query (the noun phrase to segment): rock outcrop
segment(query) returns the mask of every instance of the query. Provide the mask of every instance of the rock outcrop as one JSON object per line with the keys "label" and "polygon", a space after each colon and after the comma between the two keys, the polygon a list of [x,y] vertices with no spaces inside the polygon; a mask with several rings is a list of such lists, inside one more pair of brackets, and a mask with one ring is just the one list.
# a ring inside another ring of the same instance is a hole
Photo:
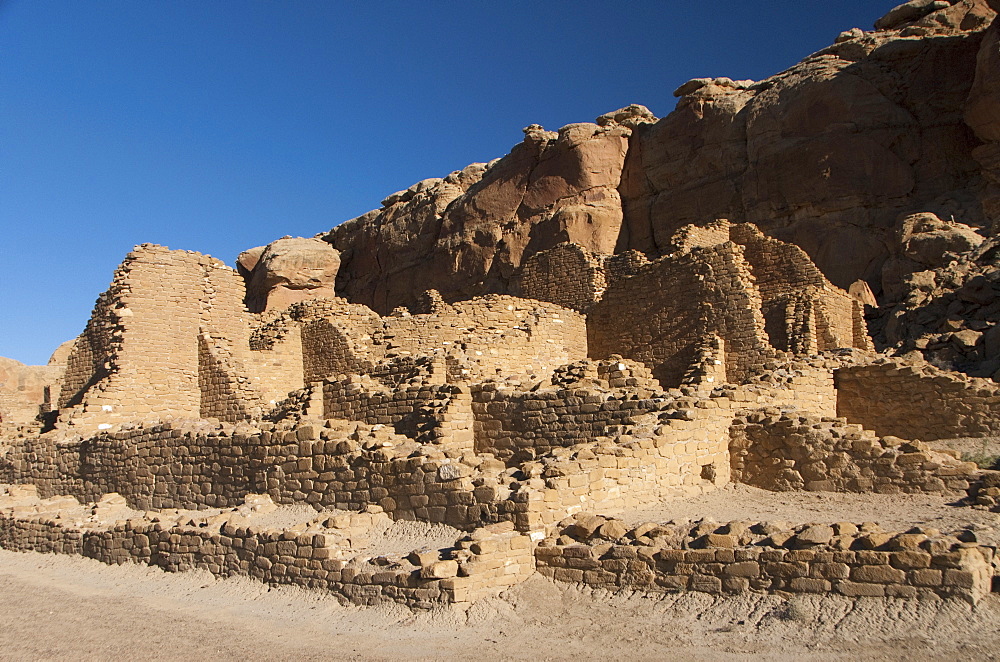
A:
{"label": "rock outcrop", "polygon": [[59,357],[53,354],[53,359],[45,366],[26,365],[13,359],[0,357],[0,423],[11,424],[22,424],[31,422],[40,414],[40,407],[46,406],[56,397],[65,367],[65,356],[61,363],[57,363]]}
{"label": "rock outcrop", "polygon": [[645,107],[634,105],[601,116],[596,123],[571,124],[554,133],[534,124],[524,129],[525,139],[503,158],[486,164],[473,164],[442,179],[428,179],[383,200],[383,207],[335,227],[325,238],[344,255],[336,289],[340,295],[384,313],[402,305],[412,305],[425,289],[438,289],[446,300],[507,291],[509,279],[525,257],[566,241],[605,253],[615,249],[622,220],[622,207],[618,190],[629,137],[634,127],[656,119]]}
{"label": "rock outcrop", "polygon": [[448,301],[486,293],[510,293],[511,274],[530,256],[566,241],[603,253],[637,249],[653,259],[670,252],[669,239],[685,224],[705,225],[719,218],[754,223],[770,236],[803,247],[831,281],[842,289],[863,278],[881,303],[898,298],[902,279],[927,265],[896,257],[900,219],[923,212],[987,235],[1000,211],[1000,112],[1000,40],[991,24],[996,12],[986,0],[914,0],[897,7],[876,23],[876,31],[847,30],[832,45],[762,82],[700,77],[680,86],[678,107],[661,121],[637,104],[599,116],[595,124],[571,124],[554,133],[533,124],[525,129],[525,139],[500,160],[470,166],[443,179],[428,179],[385,199],[382,208],[337,226],[323,237],[344,254],[336,293],[382,312],[414,303],[424,289],[437,288]]}
{"label": "rock outcrop", "polygon": [[[992,74],[976,72],[977,54],[992,41],[982,33],[995,14],[984,2],[973,0],[949,3],[916,1],[897,7],[878,23],[879,32],[848,31],[834,43],[784,72],[757,83],[724,79],[698,79],[680,87],[678,109],[656,124],[638,128],[632,138],[621,187],[628,236],[625,245],[650,253],[662,251],[672,233],[687,223],[703,224],[720,217],[750,221],[772,236],[804,247],[832,282],[844,288],[864,277],[879,295],[882,267],[900,214],[929,212],[976,227],[990,226],[991,220],[984,212],[982,167],[974,154],[980,143],[964,119],[971,116],[987,127],[997,108],[990,96]],[[962,116],[976,75],[979,100]],[[992,58],[979,54],[980,69],[992,67]]]}
{"label": "rock outcrop", "polygon": [[268,310],[284,309],[293,303],[309,299],[335,296],[335,282],[340,263],[340,254],[327,243],[314,238],[298,238],[284,237],[265,246],[250,249],[241,253],[237,260],[238,266],[247,281],[247,303],[250,310],[257,312]]}

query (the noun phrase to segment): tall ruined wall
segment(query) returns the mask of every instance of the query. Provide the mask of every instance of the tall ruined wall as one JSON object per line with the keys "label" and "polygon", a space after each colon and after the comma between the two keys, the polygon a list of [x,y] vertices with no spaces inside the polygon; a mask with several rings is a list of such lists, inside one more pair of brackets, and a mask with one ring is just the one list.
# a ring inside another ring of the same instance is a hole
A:
{"label": "tall ruined wall", "polygon": [[780,350],[796,352],[814,352],[856,346],[856,336],[860,331],[861,349],[871,349],[871,342],[863,343],[867,336],[862,307],[846,292],[832,285],[803,250],[797,246],[766,237],[752,224],[740,224],[729,227],[732,240],[742,246],[762,299],[762,311],[770,344]]}
{"label": "tall ruined wall", "polygon": [[344,374],[371,374],[388,369],[384,362],[422,357],[447,357],[449,380],[467,381],[504,375],[531,374],[544,377],[558,366],[587,356],[587,341],[584,317],[574,311],[559,306],[502,295],[490,295],[453,304],[433,303],[433,312],[414,314],[406,312],[381,317],[366,307],[339,299],[320,300],[292,307],[287,314],[263,326],[254,337],[254,347],[265,347],[297,325],[300,329],[305,381],[309,383]]}
{"label": "tall ruined wall", "polygon": [[655,377],[665,386],[678,385],[693,361],[700,339],[713,332],[724,340],[727,378],[737,381],[745,379],[773,353],[765,335],[760,300],[740,247],[729,242],[658,260],[638,270],[638,274],[610,285],[601,302],[593,307],[588,318],[589,354],[596,359],[616,354],[641,361],[651,368]]}
{"label": "tall ruined wall", "polygon": [[59,408],[75,407],[71,415],[79,421],[90,420],[109,421],[142,418],[153,413],[181,416],[199,416],[201,396],[198,381],[198,335],[201,324],[212,303],[205,287],[208,270],[223,267],[218,261],[198,254],[143,244],[128,255],[116,272],[110,288],[98,300],[90,321],[71,352],[59,403]]}
{"label": "tall ruined wall", "polygon": [[59,424],[93,426],[151,417],[215,417],[231,421],[257,416],[270,404],[303,385],[297,333],[253,352],[249,338],[255,321],[244,305],[245,289],[242,277],[219,260],[196,253],[145,244],[131,252],[115,274],[110,288],[100,296],[88,325],[72,347],[59,399]]}

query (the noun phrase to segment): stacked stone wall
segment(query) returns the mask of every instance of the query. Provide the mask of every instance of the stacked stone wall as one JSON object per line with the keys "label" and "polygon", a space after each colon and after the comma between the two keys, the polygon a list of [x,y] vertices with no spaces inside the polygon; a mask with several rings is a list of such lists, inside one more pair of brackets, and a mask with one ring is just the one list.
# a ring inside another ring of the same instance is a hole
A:
{"label": "stacked stone wall", "polygon": [[689,224],[677,230],[668,242],[667,252],[687,252],[693,249],[711,247],[730,241],[730,223],[724,219],[718,219],[705,225]]}
{"label": "stacked stone wall", "polygon": [[338,299],[320,300],[293,305],[285,315],[272,320],[256,334],[251,344],[262,346],[285,334],[288,326],[301,325],[304,380],[309,383],[342,374],[370,374],[385,361],[424,357],[447,357],[449,381],[467,381],[514,374],[545,376],[560,365],[586,356],[586,322],[581,314],[560,306],[508,296],[493,295],[449,305],[441,302],[429,313],[411,314],[405,311],[382,318],[363,306],[350,304]]}
{"label": "stacked stone wall", "polygon": [[[729,227],[730,235],[733,241],[743,246],[745,259],[749,262],[762,302],[762,310],[770,343],[776,349],[798,353],[814,353],[832,349],[856,346],[855,327],[859,321],[863,324],[862,310],[848,293],[832,285],[802,249],[797,246],[767,237],[751,224],[740,224]],[[859,348],[871,349],[870,341]]]}
{"label": "stacked stone wall", "polygon": [[840,364],[835,361],[817,358],[810,360],[797,360],[768,363],[766,372],[743,384],[730,384],[714,385],[711,394],[718,406],[731,408],[735,413],[741,410],[775,407],[809,414],[821,417],[837,417],[838,396],[832,371]]}
{"label": "stacked stone wall", "polygon": [[926,599],[959,598],[975,604],[992,591],[994,548],[960,541],[950,536],[934,537],[920,533],[862,532],[852,523],[802,526],[790,531],[777,531],[769,537],[754,535],[754,531],[776,529],[768,523],[735,522],[722,526],[703,526],[694,540],[670,526],[650,523],[631,529],[617,520],[603,521],[590,515],[564,529],[572,534],[596,527],[595,536],[581,544],[568,535],[546,539],[534,550],[539,573],[557,580],[612,590],[628,588],[654,592],[696,591],[715,595],[753,593],[839,594],[849,597],[893,597]]}
{"label": "stacked stone wall", "polygon": [[595,254],[576,244],[567,243],[534,254],[525,261],[512,280],[511,288],[514,293],[524,298],[554,303],[584,313],[601,298],[607,286],[607,276],[601,255]]}
{"label": "stacked stone wall", "polygon": [[847,423],[843,420],[796,415],[782,415],[759,412],[737,420],[731,431],[732,480],[771,490],[783,491],[798,490],[895,494],[908,493],[965,494],[979,474],[976,466],[933,451],[918,442],[894,444],[859,426]]}
{"label": "stacked stone wall", "polygon": [[[243,279],[217,259],[187,251],[172,251],[162,246],[142,245],[131,252],[116,272],[110,288],[99,298],[88,326],[76,342],[67,362],[67,371],[59,397],[60,423],[92,427],[156,416],[195,417],[205,410],[223,416],[242,417],[233,401],[247,394],[249,408],[257,407],[260,399],[287,385],[301,386],[301,374],[296,380],[294,367],[253,363],[249,345],[250,314],[244,309]],[[255,374],[271,387],[270,392],[245,386],[256,379]]]}
{"label": "stacked stone wall", "polygon": [[520,530],[549,530],[565,516],[584,511],[618,512],[659,502],[664,499],[699,494],[727,483],[729,479],[728,427],[730,420],[728,413],[716,408],[678,409],[664,411],[659,426],[640,435],[600,440],[553,451],[550,456],[521,466],[528,479],[515,487],[511,500],[526,507],[517,513],[514,520]]}
{"label": "stacked stone wall", "polygon": [[222,421],[233,422],[244,420],[259,419],[265,410],[262,394],[250,378],[245,368],[236,361],[231,352],[225,338],[205,332],[198,335],[199,365],[198,377],[201,394],[200,414],[202,418],[215,418]]}
{"label": "stacked stone wall", "polygon": [[299,327],[291,327],[284,336],[267,347],[255,349],[247,342],[248,351],[246,352],[243,364],[259,389],[261,398],[265,404],[272,406],[286,397],[289,392],[302,388],[306,384],[301,332]]}
{"label": "stacked stone wall", "polygon": [[841,368],[835,372],[838,398],[838,415],[885,436],[894,436],[906,439],[933,440],[960,437],[979,437],[1000,435],[1000,386],[991,380],[970,378],[958,373],[947,372],[924,363],[910,364],[891,361],[880,361],[867,365]]}
{"label": "stacked stone wall", "polygon": [[130,254],[116,272],[111,288],[99,299],[91,320],[69,356],[67,375],[59,400],[59,408],[75,407],[68,415],[84,423],[89,420],[109,422],[142,418],[152,413],[168,411],[176,416],[197,416],[200,408],[197,338],[201,321],[202,296],[206,269],[213,268],[217,261],[197,254],[170,250],[160,246],[142,245]]}
{"label": "stacked stone wall", "polygon": [[761,304],[741,248],[730,242],[658,260],[640,269],[636,275],[611,284],[601,301],[592,308],[588,318],[588,337],[590,356],[597,358],[617,354],[644,362],[665,387],[680,385],[702,338],[715,334],[725,341],[726,374],[731,381],[742,381],[759,369],[774,352],[767,343],[761,311]]}
{"label": "stacked stone wall", "polygon": [[529,392],[500,388],[494,382],[474,386],[472,394],[475,425],[476,451],[492,453],[502,460],[518,462],[548,453],[553,449],[571,446],[597,438],[633,433],[643,417],[664,407],[664,398],[635,399],[628,393],[610,393],[599,389],[576,388],[554,389]]}
{"label": "stacked stone wall", "polygon": [[[475,461],[476,470],[458,460],[465,449],[444,447],[434,451],[422,451],[418,443],[375,426],[365,427],[343,421],[329,421],[324,428],[305,421],[293,429],[214,426],[196,422],[173,421],[142,428],[100,433],[90,438],[59,441],[51,434],[28,440],[12,449],[2,463],[2,479],[12,483],[33,483],[44,498],[64,493],[91,502],[106,493],[119,492],[133,508],[144,509],[229,507],[239,504],[249,493],[268,493],[278,504],[308,503],[317,508],[361,509],[370,504],[379,504],[395,518],[446,523],[463,529],[511,518],[516,505],[498,503],[505,493],[499,486],[497,472],[504,469],[503,463]],[[471,450],[471,432],[465,423],[461,427],[469,436],[466,445]],[[479,475],[479,484],[473,484],[473,473]]]}
{"label": "stacked stone wall", "polygon": [[457,355],[468,371],[464,379],[475,380],[522,374],[544,377],[560,365],[587,357],[587,333],[585,318],[575,311],[557,305],[508,296],[492,295],[444,306],[437,313],[383,318],[383,337],[387,352],[402,355],[428,355],[437,353]]}
{"label": "stacked stone wall", "polygon": [[455,543],[454,547],[436,553],[415,552],[405,557],[385,558],[382,566],[343,558],[351,551],[340,546],[336,537],[325,533],[256,527],[236,520],[218,523],[213,526],[176,524],[166,525],[142,517],[112,525],[75,526],[54,516],[38,515],[18,518],[9,513],[0,513],[0,547],[8,550],[81,555],[107,564],[138,563],[159,567],[171,572],[202,568],[219,577],[247,576],[274,585],[294,585],[331,592],[354,604],[367,605],[394,602],[417,608],[429,608],[441,604],[466,602],[497,593],[522,581],[535,572],[530,538],[512,531],[509,524],[481,529]]}
{"label": "stacked stone wall", "polygon": [[366,376],[352,375],[325,383],[323,387],[323,418],[359,421],[372,425],[389,425],[398,433],[425,443],[449,444],[454,447],[472,449],[472,400],[467,386],[447,384],[407,384],[395,389],[388,389],[380,382]]}

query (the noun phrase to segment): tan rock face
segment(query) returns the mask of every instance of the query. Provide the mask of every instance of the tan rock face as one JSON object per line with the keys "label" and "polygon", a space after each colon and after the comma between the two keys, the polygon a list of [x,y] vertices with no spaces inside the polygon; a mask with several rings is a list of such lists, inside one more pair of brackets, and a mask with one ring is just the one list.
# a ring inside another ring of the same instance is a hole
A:
{"label": "tan rock face", "polygon": [[984,238],[972,228],[964,224],[951,221],[945,221],[930,213],[919,213],[905,216],[900,219],[897,230],[889,239],[888,247],[890,256],[883,266],[881,281],[883,303],[894,303],[899,301],[910,287],[923,286],[931,290],[934,286],[934,276],[931,270],[943,267],[955,261],[959,256],[980,246]]}
{"label": "tan rock face", "polygon": [[965,108],[965,120],[979,138],[986,142],[973,150],[972,155],[981,166],[985,182],[985,189],[981,195],[985,212],[989,218],[996,219],[1000,214],[1000,27],[993,25],[985,33],[977,59],[974,81]]}
{"label": "tan rock face", "polygon": [[340,254],[326,242],[312,238],[281,238],[264,247],[247,250],[238,257],[238,264],[247,281],[247,305],[253,311],[273,310],[286,308],[293,303],[311,298],[335,296],[335,282],[340,263]]}
{"label": "tan rock face", "polygon": [[900,236],[902,252],[906,257],[929,267],[940,267],[954,260],[957,255],[978,247],[985,239],[969,226],[959,223],[949,223],[938,218],[933,214],[923,213],[909,216],[903,222]]}
{"label": "tan rock face", "polygon": [[50,357],[47,366],[65,366],[76,341],[75,338],[64,342],[59,345]]}
{"label": "tan rock face", "polygon": [[[631,140],[621,184],[625,221],[624,245],[654,254],[662,253],[675,230],[688,223],[704,224],[721,217],[753,222],[770,235],[803,247],[836,285],[845,287],[862,277],[880,291],[880,272],[900,213],[927,211],[974,226],[986,225],[981,196],[982,167],[972,155],[978,143],[963,119],[962,110],[972,87],[983,29],[995,14],[984,2],[969,0],[955,3],[909,3],[884,24],[902,31],[868,33],[846,32],[836,44],[813,55],[787,71],[755,84],[724,79],[698,79],[680,87],[678,109],[657,123],[638,127]],[[991,123],[991,74],[982,73],[983,102],[968,110],[986,127]]]}
{"label": "tan rock face", "polygon": [[655,118],[643,107],[633,105],[601,116],[596,124],[582,123],[565,126],[556,134],[534,124],[525,129],[525,139],[506,156],[489,164],[474,164],[441,180],[426,180],[383,201],[384,207],[334,228],[325,238],[344,254],[344,263],[337,281],[339,294],[385,313],[398,306],[412,304],[425,289],[438,289],[446,299],[507,290],[507,281],[526,256],[568,241],[602,252],[614,251],[623,217],[618,187],[631,128]]}
{"label": "tan rock face", "polygon": [[63,365],[29,366],[12,359],[0,357],[0,421],[11,423],[25,423],[31,421],[39,412],[39,407],[46,399],[45,389],[49,388],[53,398],[58,392],[56,386],[61,378],[64,369]]}

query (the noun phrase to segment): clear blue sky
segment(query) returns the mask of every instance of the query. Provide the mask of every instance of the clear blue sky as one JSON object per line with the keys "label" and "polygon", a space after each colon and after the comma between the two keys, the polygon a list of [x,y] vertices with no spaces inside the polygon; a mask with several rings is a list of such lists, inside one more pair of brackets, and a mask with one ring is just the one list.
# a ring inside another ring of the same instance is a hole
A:
{"label": "clear blue sky", "polygon": [[866,28],[896,3],[879,0],[732,2],[455,1],[390,2],[173,0],[0,0],[0,354],[28,363],[45,363],[53,348],[82,331],[97,295],[107,287],[114,269],[135,243],[150,242],[211,254],[232,264],[239,251],[287,235],[311,236],[379,205],[384,196],[420,180],[504,155],[522,136],[520,128],[534,122],[553,129],[635,102],[663,117],[676,105],[671,91],[692,77],[764,78],[829,44],[844,28]]}

